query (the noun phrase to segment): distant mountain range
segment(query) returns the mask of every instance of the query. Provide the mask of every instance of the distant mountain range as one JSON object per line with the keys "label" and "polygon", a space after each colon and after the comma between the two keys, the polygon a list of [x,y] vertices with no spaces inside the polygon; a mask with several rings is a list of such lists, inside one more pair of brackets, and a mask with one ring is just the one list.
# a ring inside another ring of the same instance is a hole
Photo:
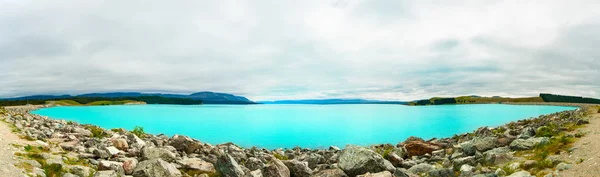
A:
{"label": "distant mountain range", "polygon": [[67,99],[73,97],[104,97],[108,98],[127,97],[153,96],[157,96],[169,98],[185,98],[195,100],[201,100],[205,104],[256,104],[256,102],[250,100],[242,96],[237,96],[232,94],[212,92],[205,91],[203,92],[199,92],[188,95],[178,94],[171,94],[151,93],[129,92],[121,92],[99,93],[93,93],[71,96],[73,95],[37,95],[21,97],[13,98],[0,99],[1,100],[36,100],[59,99]]}
{"label": "distant mountain range", "polygon": [[375,100],[355,99],[308,99],[304,100],[288,100],[266,101],[261,101],[258,103],[267,104],[400,104],[404,105],[408,104],[408,102],[396,101],[385,101]]}

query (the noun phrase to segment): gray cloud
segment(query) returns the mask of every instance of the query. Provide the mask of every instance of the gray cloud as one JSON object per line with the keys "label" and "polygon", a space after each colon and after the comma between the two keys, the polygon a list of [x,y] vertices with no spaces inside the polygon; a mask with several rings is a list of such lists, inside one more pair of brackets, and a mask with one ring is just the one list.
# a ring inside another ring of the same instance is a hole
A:
{"label": "gray cloud", "polygon": [[256,100],[335,97],[402,100],[409,100],[434,96],[484,95],[517,96],[533,96],[543,92],[600,97],[600,52],[596,49],[600,42],[600,4],[590,1],[532,1],[524,2],[470,1],[454,1],[450,3],[435,1],[350,0],[328,1],[313,0],[303,1],[185,1],[78,1],[68,0],[44,1],[6,1],[0,2],[0,98],[36,94],[78,93],[116,91],[136,91],[188,93],[205,90],[227,92],[244,95]]}

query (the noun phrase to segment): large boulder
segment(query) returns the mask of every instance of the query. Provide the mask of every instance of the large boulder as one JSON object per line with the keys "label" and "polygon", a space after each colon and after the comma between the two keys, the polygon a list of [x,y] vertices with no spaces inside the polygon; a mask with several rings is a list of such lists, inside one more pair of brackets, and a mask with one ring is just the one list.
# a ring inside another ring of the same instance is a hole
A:
{"label": "large boulder", "polygon": [[511,150],[528,150],[532,149],[536,146],[539,145],[543,145],[548,143],[549,142],[549,138],[545,137],[538,137],[538,138],[518,139],[514,140],[509,146]]}
{"label": "large boulder", "polygon": [[168,162],[173,162],[177,159],[176,158],[175,154],[168,150],[163,148],[162,148],[147,147],[142,150],[142,156],[143,160],[161,159]]}
{"label": "large boulder", "polygon": [[176,148],[177,150],[186,152],[187,154],[192,153],[198,149],[202,147],[202,143],[196,140],[190,138],[186,136],[176,135],[174,135],[171,139],[169,143],[169,145],[170,145]]}
{"label": "large boulder", "polygon": [[275,158],[272,158],[270,162],[262,169],[262,172],[265,177],[289,177],[291,176],[290,171],[283,162]]}
{"label": "large boulder", "polygon": [[135,177],[181,177],[182,175],[180,171],[175,167],[175,165],[169,163],[159,158],[159,159],[148,160],[140,162],[137,166],[132,174]]}
{"label": "large boulder", "polygon": [[421,156],[427,154],[432,154],[433,151],[436,151],[441,149],[441,147],[435,144],[426,142],[425,141],[421,141],[415,140],[417,141],[412,141],[408,142],[404,145],[404,149],[406,149],[408,156]]}
{"label": "large boulder", "polygon": [[182,167],[186,169],[191,170],[200,174],[201,173],[214,173],[216,172],[215,168],[213,164],[205,161],[199,158],[189,158],[179,161],[179,162],[182,166]]}
{"label": "large boulder", "polygon": [[289,170],[292,177],[307,177],[311,176],[313,172],[312,171],[308,166],[308,164],[307,162],[303,162],[293,159],[295,160],[288,160],[282,161]]}
{"label": "large boulder", "polygon": [[350,176],[354,176],[364,174],[369,172],[371,173],[375,173],[383,171],[393,171],[395,170],[394,166],[380,155],[367,148],[352,145],[348,145],[341,153],[339,159],[339,166],[346,174]]}
{"label": "large boulder", "polygon": [[227,154],[222,154],[218,159],[216,165],[216,171],[223,177],[241,177],[245,175],[244,171],[243,170],[237,162],[231,156]]}

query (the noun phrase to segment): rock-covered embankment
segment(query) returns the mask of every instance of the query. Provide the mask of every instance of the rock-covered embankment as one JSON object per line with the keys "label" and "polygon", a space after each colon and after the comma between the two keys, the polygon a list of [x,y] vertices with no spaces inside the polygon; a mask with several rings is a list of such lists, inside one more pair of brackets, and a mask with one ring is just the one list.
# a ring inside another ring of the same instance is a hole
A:
{"label": "rock-covered embankment", "polygon": [[268,150],[254,147],[245,149],[231,143],[213,145],[181,135],[172,136],[144,134],[140,131],[127,131],[123,129],[106,130],[92,125],[82,125],[75,122],[51,119],[29,113],[29,108],[17,107],[0,110],[1,119],[13,125],[14,132],[29,140],[36,141],[39,146],[24,146],[22,152],[17,153],[22,159],[22,163],[17,164],[33,176],[81,176],[110,177],[123,176],[146,177],[211,176],[236,177],[248,176],[301,177],[314,176],[318,177],[333,176],[337,177],[350,176],[388,177],[395,176],[401,177],[424,176],[440,177],[463,176],[525,176],[538,175],[557,176],[560,170],[569,168],[570,164],[564,163],[555,158],[556,154],[567,153],[570,140],[583,135],[573,131],[578,126],[587,123],[584,107],[574,111],[565,111],[510,123],[496,128],[482,127],[471,133],[456,135],[450,138],[424,140],[413,136],[398,144],[385,144],[363,147],[348,145],[343,149],[333,146],[328,149],[313,149],[301,148]]}

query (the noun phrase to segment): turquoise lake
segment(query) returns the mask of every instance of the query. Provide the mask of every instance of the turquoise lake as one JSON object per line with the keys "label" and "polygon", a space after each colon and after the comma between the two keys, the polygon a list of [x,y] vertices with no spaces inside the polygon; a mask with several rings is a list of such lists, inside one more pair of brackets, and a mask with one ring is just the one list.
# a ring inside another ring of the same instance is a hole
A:
{"label": "turquoise lake", "polygon": [[142,126],[147,133],[157,134],[162,133],[167,135],[182,134],[214,145],[227,142],[231,142],[246,147],[254,146],[271,149],[278,148],[292,148],[296,146],[311,148],[326,148],[332,145],[343,147],[347,144],[366,145],[385,143],[397,144],[410,136],[416,136],[426,139],[437,137],[449,137],[455,134],[470,132],[482,126],[498,126],[513,121],[566,110],[577,109],[573,107],[493,104],[464,105],[420,106],[386,105],[366,105],[197,105],[191,106],[169,105],[140,105],[55,107],[37,110],[33,113],[54,118],[75,121],[84,124],[92,124],[107,128],[124,128],[131,130],[136,126]]}

